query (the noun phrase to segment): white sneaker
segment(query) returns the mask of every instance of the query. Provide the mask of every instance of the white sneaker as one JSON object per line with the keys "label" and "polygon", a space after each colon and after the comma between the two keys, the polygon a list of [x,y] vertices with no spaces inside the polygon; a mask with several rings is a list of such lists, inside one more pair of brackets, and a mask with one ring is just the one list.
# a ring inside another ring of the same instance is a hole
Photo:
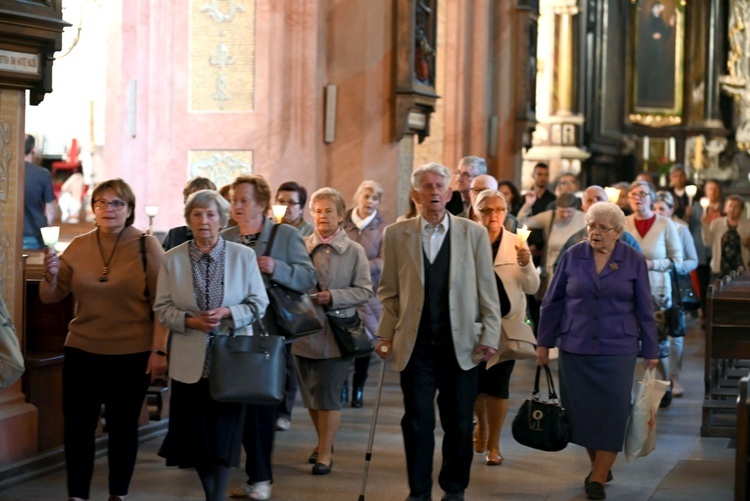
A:
{"label": "white sneaker", "polygon": [[230,498],[246,498],[256,500],[267,500],[271,499],[271,481],[264,481],[262,482],[258,482],[251,485],[246,483],[230,492]]}
{"label": "white sneaker", "polygon": [[290,419],[283,417],[279,417],[276,422],[275,425],[275,429],[278,431],[288,431],[291,427],[291,423]]}

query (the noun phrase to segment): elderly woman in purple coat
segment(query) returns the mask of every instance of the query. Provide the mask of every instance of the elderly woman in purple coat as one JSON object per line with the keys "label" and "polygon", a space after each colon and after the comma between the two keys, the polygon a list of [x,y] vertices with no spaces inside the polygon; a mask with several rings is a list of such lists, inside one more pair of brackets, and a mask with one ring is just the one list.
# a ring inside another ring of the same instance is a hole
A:
{"label": "elderly woman in purple coat", "polygon": [[656,367],[657,349],[656,329],[646,264],[643,254],[619,241],[625,222],[625,217],[620,207],[608,202],[597,202],[586,213],[588,240],[571,247],[563,256],[542,304],[538,335],[537,364],[549,364],[549,348],[556,346],[560,349],[559,368],[561,401],[570,419],[571,441],[586,448],[591,462],[591,471],[585,479],[584,484],[588,499],[605,499],[604,484],[612,479],[611,468],[618,452],[622,450],[631,404],[631,392],[636,362],[640,348],[646,369]]}

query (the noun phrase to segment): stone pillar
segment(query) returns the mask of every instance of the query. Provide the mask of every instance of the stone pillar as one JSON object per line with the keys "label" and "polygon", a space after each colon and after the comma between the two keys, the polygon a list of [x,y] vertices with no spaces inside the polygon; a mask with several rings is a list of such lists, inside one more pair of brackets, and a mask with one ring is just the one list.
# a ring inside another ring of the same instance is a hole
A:
{"label": "stone pillar", "polygon": [[[532,147],[524,154],[524,165],[529,168],[539,161],[549,163],[553,177],[562,171],[578,174],[581,168],[581,162],[591,156],[582,147],[584,116],[578,112],[578,106],[575,100],[575,80],[574,73],[576,53],[575,48],[574,25],[579,9],[576,0],[557,0],[545,7],[541,14],[555,15],[555,23],[546,25],[555,32],[547,34],[546,39],[552,40],[556,56],[551,63],[553,74],[551,89],[554,98],[552,102],[552,114],[548,116],[537,116],[539,121],[532,139]],[[540,39],[545,39],[540,33]]]}
{"label": "stone pillar", "polygon": [[[23,316],[23,265],[22,254],[24,181],[23,176],[23,156],[25,105],[25,92],[21,90],[0,88],[0,292],[13,319],[21,346],[23,346],[22,320]],[[0,391],[0,435],[3,444],[0,448],[0,467],[36,455],[38,448],[38,415],[36,407],[26,403],[20,380],[8,388]]]}

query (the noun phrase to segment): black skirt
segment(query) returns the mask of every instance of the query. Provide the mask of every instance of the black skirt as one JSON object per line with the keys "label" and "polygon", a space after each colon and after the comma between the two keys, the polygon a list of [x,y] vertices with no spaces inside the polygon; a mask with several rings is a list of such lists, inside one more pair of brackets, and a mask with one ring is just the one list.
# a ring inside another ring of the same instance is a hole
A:
{"label": "black skirt", "polygon": [[487,369],[487,362],[481,362],[479,366],[478,375],[478,394],[485,394],[495,398],[509,399],[509,381],[515,364],[515,360],[506,360],[492,366],[490,369]]}
{"label": "black skirt", "polygon": [[246,405],[238,403],[219,402],[210,398],[208,379],[203,377],[197,383],[189,384],[171,380],[170,416],[168,432],[158,454],[166,459],[167,466],[177,466],[183,468],[192,468],[198,466],[214,466],[218,465],[238,467],[240,463],[241,445]]}

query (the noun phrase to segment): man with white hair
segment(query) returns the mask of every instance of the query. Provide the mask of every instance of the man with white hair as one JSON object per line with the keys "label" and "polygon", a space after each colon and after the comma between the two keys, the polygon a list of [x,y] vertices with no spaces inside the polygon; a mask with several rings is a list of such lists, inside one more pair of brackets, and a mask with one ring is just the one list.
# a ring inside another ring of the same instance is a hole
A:
{"label": "man with white hair", "polygon": [[436,393],[444,435],[442,448],[443,458],[439,481],[446,501],[462,501],[468,486],[473,455],[473,408],[477,392],[477,365],[497,352],[500,330],[500,308],[488,234],[485,228],[468,219],[455,217],[446,211],[446,203],[451,198],[450,171],[440,164],[430,163],[417,168],[412,175],[412,197],[421,209],[421,216],[395,223],[385,229],[383,240],[383,265],[378,297],[384,306],[376,336],[380,339],[375,351],[383,358],[392,356],[394,369],[399,371],[405,411],[401,424],[403,433],[410,493],[407,501],[431,500],[435,417],[434,405]]}
{"label": "man with white hair", "polygon": [[[488,190],[498,190],[498,182],[492,175],[483,174],[475,177],[471,184],[470,193],[471,205],[468,211],[459,214],[459,217],[464,217],[480,223],[475,206],[478,195],[483,191]],[[508,212],[505,219],[504,226],[508,231],[515,233],[518,226],[518,221],[515,216]]]}
{"label": "man with white hair", "polygon": [[478,176],[486,174],[487,170],[486,162],[483,158],[475,156],[466,156],[461,159],[457,169],[454,173],[457,179],[456,184],[456,189],[447,205],[447,210],[456,216],[469,210],[471,206],[470,186],[474,179]]}

